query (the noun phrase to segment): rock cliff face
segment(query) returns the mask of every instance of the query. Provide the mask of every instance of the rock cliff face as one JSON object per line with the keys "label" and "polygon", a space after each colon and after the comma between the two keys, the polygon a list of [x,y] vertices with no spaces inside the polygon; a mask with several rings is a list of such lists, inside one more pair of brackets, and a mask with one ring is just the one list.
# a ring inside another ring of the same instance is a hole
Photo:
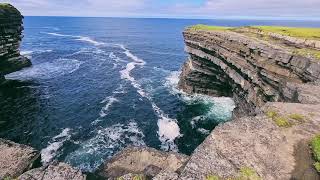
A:
{"label": "rock cliff face", "polygon": [[189,93],[199,93],[217,96],[228,96],[233,98],[238,106],[234,113],[237,115],[256,114],[263,105],[267,102],[286,102],[309,103],[316,103],[320,101],[320,96],[317,92],[320,90],[319,86],[320,64],[317,59],[300,55],[295,53],[295,44],[282,41],[271,40],[265,41],[255,37],[253,33],[244,30],[230,31],[211,31],[187,29],[184,33],[185,42],[186,46],[185,50],[190,56],[186,63],[184,64],[179,84],[180,88]]}
{"label": "rock cliff face", "polygon": [[3,75],[19,70],[23,68],[31,65],[30,60],[25,57],[20,55],[20,51],[19,49],[21,40],[23,36],[22,34],[23,28],[22,23],[23,17],[18,10],[14,7],[8,4],[4,4],[0,3],[0,83],[5,80]]}

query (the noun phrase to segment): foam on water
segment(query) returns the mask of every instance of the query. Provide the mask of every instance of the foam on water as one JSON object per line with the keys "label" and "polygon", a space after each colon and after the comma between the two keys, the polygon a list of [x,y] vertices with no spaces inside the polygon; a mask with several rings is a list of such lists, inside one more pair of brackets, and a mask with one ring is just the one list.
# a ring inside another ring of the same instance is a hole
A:
{"label": "foam on water", "polygon": [[166,85],[170,91],[171,94],[175,95],[179,94],[179,98],[188,104],[192,104],[201,103],[211,107],[209,111],[206,114],[199,116],[193,118],[190,123],[194,127],[197,122],[203,119],[212,118],[218,120],[222,122],[223,121],[229,120],[232,116],[232,112],[235,107],[235,104],[232,98],[226,97],[213,97],[205,95],[197,94],[189,95],[182,91],[177,88],[178,87],[179,77],[181,72],[172,72],[166,79],[165,87]]}
{"label": "foam on water", "polygon": [[112,126],[105,128],[101,128],[93,132],[95,135],[91,138],[87,140],[80,144],[80,148],[75,151],[71,153],[66,157],[65,161],[79,168],[84,171],[88,171],[90,172],[95,170],[99,165],[103,163],[106,158],[109,158],[116,152],[127,146],[129,144],[136,146],[143,146],[145,145],[143,132],[140,129],[135,121],[132,121],[126,125],[122,124],[116,124]]}
{"label": "foam on water", "polygon": [[86,42],[94,45],[97,46],[105,45],[107,43],[101,42],[96,41],[91,38],[87,36],[70,35],[56,33],[45,33],[53,36],[64,37],[71,37],[76,39],[74,40]]}
{"label": "foam on water", "polygon": [[22,69],[22,70],[8,74],[6,77],[8,79],[29,80],[40,79],[49,79],[68,74],[70,74],[78,70],[83,62],[79,61],[75,59],[67,59],[61,58],[51,62],[47,62],[39,64],[36,64],[30,67]]}
{"label": "foam on water", "polygon": [[49,145],[45,148],[41,150],[41,160],[43,164],[47,164],[51,162],[58,154],[58,152],[66,141],[70,140],[71,136],[71,129],[67,128],[64,128],[60,134],[52,138],[48,144]]}
{"label": "foam on water", "polygon": [[112,96],[110,96],[108,97],[101,102],[102,103],[106,103],[107,101],[107,104],[101,109],[100,113],[100,117],[105,117],[107,114],[109,110],[109,109],[115,102],[119,102],[120,101],[116,98]]}
{"label": "foam on water", "polygon": [[177,123],[177,119],[172,119],[166,114],[154,103],[152,98],[142,87],[135,79],[135,78],[130,75],[131,71],[137,66],[143,66],[147,63],[141,59],[133,54],[126,48],[122,45],[118,45],[124,50],[124,54],[134,62],[132,62],[128,63],[125,69],[120,71],[121,77],[123,79],[125,79],[131,82],[132,86],[136,88],[138,93],[143,97],[148,99],[151,103],[152,107],[158,118],[158,129],[159,127],[158,133],[159,139],[162,143],[161,148],[164,150],[169,150],[178,151],[178,147],[175,145],[174,140],[179,137],[183,135],[180,134],[180,129]]}

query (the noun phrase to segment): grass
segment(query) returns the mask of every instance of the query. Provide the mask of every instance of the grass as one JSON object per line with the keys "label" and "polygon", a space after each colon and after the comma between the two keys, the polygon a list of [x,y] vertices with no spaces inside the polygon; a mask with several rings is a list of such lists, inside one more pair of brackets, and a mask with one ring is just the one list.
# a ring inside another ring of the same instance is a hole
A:
{"label": "grass", "polygon": [[312,49],[304,48],[300,49],[296,49],[293,53],[294,54],[303,56],[308,57],[312,57],[320,60],[320,51]]}
{"label": "grass", "polygon": [[233,29],[231,27],[217,26],[212,26],[200,24],[197,25],[193,25],[195,26],[188,27],[188,29],[195,30],[199,30],[214,31],[221,31]]}
{"label": "grass", "polygon": [[208,175],[206,178],[206,180],[219,180],[220,178],[218,176],[212,175]]}
{"label": "grass", "polygon": [[288,118],[280,116],[281,117],[277,117],[274,119],[274,123],[275,122],[277,126],[282,127],[291,127],[293,124],[289,122]]}
{"label": "grass", "polygon": [[320,135],[318,135],[314,137],[311,141],[311,146],[313,154],[314,157],[317,162],[320,162]]}
{"label": "grass", "polygon": [[266,112],[267,117],[268,117],[272,119],[276,118],[278,115],[278,113],[277,112],[273,110],[270,110]]}
{"label": "grass", "polygon": [[238,179],[243,180],[259,180],[261,179],[258,175],[255,170],[249,167],[242,167],[240,170],[240,178]]}
{"label": "grass", "polygon": [[280,34],[293,37],[308,39],[320,39],[320,28],[309,28],[295,27],[291,27],[273,26],[253,26],[253,28],[257,28],[263,31],[267,32],[271,32]]}
{"label": "grass", "polygon": [[302,122],[306,121],[305,120],[305,116],[304,116],[300,114],[294,113],[295,114],[290,114],[289,117],[290,118],[297,121]]}
{"label": "grass", "polygon": [[315,164],[314,162],[314,166],[318,173],[319,172],[320,174],[320,162],[316,162]]}

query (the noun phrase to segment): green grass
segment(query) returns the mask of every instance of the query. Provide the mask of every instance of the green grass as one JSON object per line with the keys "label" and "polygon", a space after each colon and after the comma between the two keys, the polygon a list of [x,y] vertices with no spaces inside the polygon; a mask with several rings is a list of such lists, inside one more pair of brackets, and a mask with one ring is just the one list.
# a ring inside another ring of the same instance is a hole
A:
{"label": "green grass", "polygon": [[195,30],[199,30],[214,31],[221,31],[233,29],[231,27],[217,26],[212,26],[200,24],[197,25],[193,25],[195,26],[188,27],[188,29]]}
{"label": "green grass", "polygon": [[316,162],[315,164],[314,162],[314,166],[318,173],[319,172],[320,174],[320,162]]}
{"label": "green grass", "polygon": [[12,6],[8,3],[0,3],[0,8],[11,8]]}
{"label": "green grass", "polygon": [[266,32],[271,32],[280,34],[293,37],[308,39],[320,39],[320,28],[310,28],[292,27],[273,26],[252,26]]}
{"label": "green grass", "polygon": [[313,154],[314,157],[316,161],[320,162],[320,135],[318,135],[314,137],[311,141],[311,146]]}
{"label": "green grass", "polygon": [[293,53],[294,54],[303,56],[308,57],[313,57],[320,60],[320,51],[312,49],[304,48],[300,49],[296,49]]}
{"label": "green grass", "polygon": [[207,177],[206,175],[206,180],[218,180],[221,179],[217,176],[213,175],[208,175]]}
{"label": "green grass", "polygon": [[300,122],[304,122],[305,120],[305,116],[304,116],[300,114],[294,113],[295,114],[290,114],[288,117],[292,119]]}
{"label": "green grass", "polygon": [[270,110],[266,112],[267,117],[268,117],[272,119],[276,118],[278,115],[278,113],[277,112],[273,110]]}
{"label": "green grass", "polygon": [[249,167],[242,167],[240,170],[240,178],[238,179],[243,180],[261,180],[261,179],[258,175],[255,170]]}
{"label": "green grass", "polygon": [[280,116],[281,117],[278,117],[274,118],[274,122],[275,122],[277,126],[282,127],[287,127],[285,128],[290,127],[293,125],[293,124],[289,122],[288,118]]}

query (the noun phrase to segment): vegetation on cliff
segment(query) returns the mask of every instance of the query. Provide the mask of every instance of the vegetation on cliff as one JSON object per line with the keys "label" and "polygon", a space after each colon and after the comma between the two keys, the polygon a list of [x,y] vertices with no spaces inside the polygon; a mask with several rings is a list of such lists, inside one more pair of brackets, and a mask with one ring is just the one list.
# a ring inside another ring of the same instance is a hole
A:
{"label": "vegetation on cliff", "polygon": [[320,135],[318,135],[314,137],[311,141],[311,146],[314,158],[315,158],[316,162],[314,165],[317,171],[320,172]]}

